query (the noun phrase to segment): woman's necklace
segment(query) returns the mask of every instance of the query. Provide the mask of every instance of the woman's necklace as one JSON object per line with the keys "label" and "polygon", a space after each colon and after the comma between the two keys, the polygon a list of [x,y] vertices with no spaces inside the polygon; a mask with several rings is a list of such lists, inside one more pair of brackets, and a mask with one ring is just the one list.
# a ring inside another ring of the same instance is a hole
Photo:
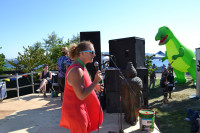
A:
{"label": "woman's necklace", "polygon": [[83,66],[87,71],[89,75],[91,80],[92,80],[91,76],[86,67],[84,63],[78,58],[76,59],[82,66],[83,64]]}

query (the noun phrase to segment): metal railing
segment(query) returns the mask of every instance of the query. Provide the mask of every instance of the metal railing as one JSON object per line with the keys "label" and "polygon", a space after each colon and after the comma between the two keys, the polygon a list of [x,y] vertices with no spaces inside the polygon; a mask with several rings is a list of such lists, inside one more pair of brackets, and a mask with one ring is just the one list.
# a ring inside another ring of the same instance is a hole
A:
{"label": "metal railing", "polygon": [[[33,74],[37,74],[41,72],[34,72],[32,71],[31,73],[27,73],[19,75],[18,74],[17,72],[15,75],[4,75],[0,76],[0,77],[4,76],[2,77],[7,77],[5,78],[0,79],[0,81],[4,81],[6,84],[6,80],[8,79],[15,78],[16,80],[16,88],[6,88],[6,91],[11,91],[16,90],[17,92],[17,96],[20,100],[20,96],[19,94],[20,88],[24,88],[32,86],[32,93],[35,93],[34,89],[34,85],[40,85],[36,83],[34,83]],[[22,77],[23,76],[27,75],[25,76],[30,75],[31,75],[31,84],[22,86],[19,85],[19,83],[18,79]],[[59,72],[55,71],[51,71],[52,73],[52,75],[55,75]],[[58,85],[55,83],[51,85],[53,86],[51,87],[56,86]]]}

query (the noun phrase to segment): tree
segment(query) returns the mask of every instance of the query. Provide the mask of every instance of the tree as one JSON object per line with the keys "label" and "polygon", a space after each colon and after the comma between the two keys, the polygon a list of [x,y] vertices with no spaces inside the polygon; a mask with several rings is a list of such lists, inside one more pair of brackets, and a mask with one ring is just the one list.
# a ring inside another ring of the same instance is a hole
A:
{"label": "tree", "polygon": [[19,52],[18,53],[17,61],[19,62],[15,63],[13,60],[9,61],[8,62],[13,66],[17,69],[15,70],[19,70],[25,73],[30,72],[35,70],[39,70],[44,67],[42,66],[45,62],[48,63],[48,54],[45,55],[45,50],[41,48],[42,43],[38,42],[36,43],[32,46],[28,46],[28,48],[23,47],[24,51],[24,53],[23,54]]}
{"label": "tree", "polygon": [[52,32],[49,36],[48,34],[48,39],[43,39],[44,41],[43,46],[46,52],[46,54],[48,54],[49,65],[52,70],[54,70],[56,67],[57,60],[61,55],[61,49],[64,45],[65,47],[65,44],[63,40],[63,38],[59,38],[55,32]]}
{"label": "tree", "polygon": [[[5,64],[6,64],[5,60],[5,56],[2,52],[0,55],[0,72],[4,71],[5,69]],[[1,46],[0,49],[2,48]]]}
{"label": "tree", "polygon": [[17,61],[18,61],[17,63],[12,60],[8,62],[18,70],[19,70],[25,73],[28,72],[35,70],[37,71],[41,71],[43,67],[44,64],[48,64],[50,68],[50,70],[55,70],[56,66],[57,60],[60,56],[62,56],[61,50],[64,46],[68,47],[69,45],[70,44],[75,42],[78,43],[80,38],[80,37],[77,33],[77,36],[73,36],[73,37],[69,42],[69,39],[68,38],[68,42],[64,42],[63,39],[64,38],[59,38],[55,32],[52,32],[49,36],[48,34],[48,39],[43,39],[44,43],[38,42],[36,43],[32,46],[28,46],[28,48],[23,47],[24,51],[24,53],[23,54],[19,52],[18,54]]}
{"label": "tree", "polygon": [[68,46],[72,43],[79,43],[80,41],[80,37],[78,33],[77,36],[73,36],[72,39],[68,39],[68,42],[64,42],[63,39],[64,38],[59,38],[55,32],[52,32],[51,35],[48,35],[48,39],[44,39],[44,47],[45,47],[48,52],[49,50],[49,59],[51,63],[49,64],[52,70],[54,70],[56,67],[57,60],[61,55],[62,57],[62,55],[61,51],[62,47],[70,47]]}
{"label": "tree", "polygon": [[78,34],[75,36],[74,34],[71,40],[68,40],[68,42],[69,44],[74,43],[78,44],[80,41],[80,35]]}
{"label": "tree", "polygon": [[152,58],[155,57],[155,54],[151,55],[152,56],[146,55],[145,58],[145,66],[148,70],[148,75],[150,76],[152,72],[156,70],[156,68],[152,69]]}

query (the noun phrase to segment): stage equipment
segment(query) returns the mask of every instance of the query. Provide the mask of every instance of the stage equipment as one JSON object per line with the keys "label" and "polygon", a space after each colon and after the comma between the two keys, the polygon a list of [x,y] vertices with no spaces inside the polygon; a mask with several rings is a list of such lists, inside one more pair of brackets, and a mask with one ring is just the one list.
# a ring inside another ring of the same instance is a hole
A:
{"label": "stage equipment", "polygon": [[[94,63],[95,61],[100,62],[101,62],[101,46],[100,35],[100,31],[93,31],[89,32],[80,32],[80,41],[89,41],[93,43],[95,51],[96,56],[94,58],[93,63],[89,63],[86,65],[87,69],[89,72],[92,78],[92,80],[93,80],[96,73],[96,69],[94,65]],[[99,65],[99,70],[101,70],[101,66],[100,68],[101,65]]]}
{"label": "stage equipment", "polygon": [[148,107],[148,92],[149,94],[148,85],[148,69],[144,67],[138,67],[140,68],[136,68],[137,74],[138,77],[142,80],[143,86],[142,92],[144,101],[143,100],[144,104],[144,107]]}
{"label": "stage equipment", "polygon": [[[109,53],[110,55],[114,55],[115,61],[116,59],[116,64],[121,70],[125,69],[128,62],[132,62],[134,67],[136,68],[139,67],[144,67],[145,65],[145,40],[141,38],[135,37],[130,37],[126,38],[123,38],[119,39],[109,40]],[[112,61],[110,61],[110,67],[115,67]]]}

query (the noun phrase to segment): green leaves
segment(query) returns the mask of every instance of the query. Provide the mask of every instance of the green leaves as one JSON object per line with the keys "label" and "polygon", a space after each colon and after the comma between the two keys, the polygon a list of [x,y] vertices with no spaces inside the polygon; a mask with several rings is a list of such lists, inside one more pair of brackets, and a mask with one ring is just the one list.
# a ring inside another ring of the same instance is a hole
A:
{"label": "green leaves", "polygon": [[[2,52],[0,55],[0,72],[4,71],[5,69],[5,56]],[[0,49],[2,48],[1,46]]]}
{"label": "green leaves", "polygon": [[156,70],[156,68],[152,69],[152,58],[155,57],[155,54],[151,55],[152,56],[146,55],[145,58],[145,66],[148,70],[148,75],[150,76],[151,73]]}
{"label": "green leaves", "polygon": [[62,57],[61,48],[65,46],[69,47],[67,46],[73,42],[73,43],[75,42],[79,43],[80,37],[79,35],[73,37],[70,41],[66,42],[63,41],[63,38],[59,38],[55,33],[56,32],[52,32],[49,36],[48,34],[48,39],[43,39],[44,42],[36,42],[33,46],[23,47],[24,50],[23,53],[18,52],[18,57],[16,58],[18,62],[16,64],[13,60],[9,61],[8,61],[11,65],[15,67],[16,70],[19,70],[25,73],[33,71],[40,71],[43,69],[43,65],[46,64],[48,64],[50,68],[48,69],[51,70],[55,70],[56,66],[57,60],[61,55]]}

